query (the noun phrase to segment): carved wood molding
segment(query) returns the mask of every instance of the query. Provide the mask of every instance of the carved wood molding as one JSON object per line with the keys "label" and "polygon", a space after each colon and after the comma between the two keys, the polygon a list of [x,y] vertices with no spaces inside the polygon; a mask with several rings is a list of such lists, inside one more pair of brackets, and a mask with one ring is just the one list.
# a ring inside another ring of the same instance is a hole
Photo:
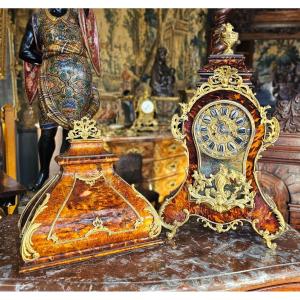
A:
{"label": "carved wood molding", "polygon": [[268,149],[263,153],[262,157],[259,162],[268,162],[281,163],[295,165],[300,165],[300,134],[281,133],[276,143],[272,147]]}
{"label": "carved wood molding", "polygon": [[279,39],[296,39],[300,38],[300,9],[236,9],[232,11],[230,20],[238,31],[240,32],[240,40]]}

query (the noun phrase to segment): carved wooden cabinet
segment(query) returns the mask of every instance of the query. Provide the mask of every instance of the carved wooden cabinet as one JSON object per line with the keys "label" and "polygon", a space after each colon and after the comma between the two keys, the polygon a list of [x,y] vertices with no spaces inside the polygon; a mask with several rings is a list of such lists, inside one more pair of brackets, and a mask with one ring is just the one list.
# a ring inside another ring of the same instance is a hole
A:
{"label": "carved wooden cabinet", "polygon": [[289,223],[295,228],[299,230],[300,228],[300,138],[299,134],[285,133],[281,133],[279,138],[273,147],[270,148],[264,153],[262,158],[259,162],[259,168],[261,171],[270,173],[280,179],[287,189],[289,193],[289,199],[281,198],[281,203],[280,205],[283,209],[282,213],[287,216]]}
{"label": "carved wooden cabinet", "polygon": [[174,190],[185,180],[185,170],[187,166],[187,158],[184,152],[184,148],[168,132],[164,134],[155,134],[132,137],[110,137],[106,138],[107,143],[113,153],[119,156],[129,153],[140,153],[143,157],[143,177],[145,185],[159,193],[159,201],[162,202],[166,196],[170,194]]}

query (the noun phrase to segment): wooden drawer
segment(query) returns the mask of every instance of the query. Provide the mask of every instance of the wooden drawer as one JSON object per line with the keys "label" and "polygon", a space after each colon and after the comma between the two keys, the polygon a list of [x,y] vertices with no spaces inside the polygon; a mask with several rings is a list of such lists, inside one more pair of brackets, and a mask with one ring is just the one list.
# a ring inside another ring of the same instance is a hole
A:
{"label": "wooden drawer", "polygon": [[159,198],[159,202],[162,202],[165,198],[167,196],[173,191],[179,187],[183,182],[185,178],[185,173],[183,172],[179,172],[181,173],[174,174],[173,176],[169,176],[164,178],[160,178],[160,179],[154,181],[153,185],[153,189],[159,193],[160,194]]}
{"label": "wooden drawer", "polygon": [[151,187],[160,194],[160,201],[161,201],[181,184],[185,177],[185,169],[188,164],[188,160],[185,154],[185,150],[181,143],[170,137],[163,139],[142,141],[129,139],[127,140],[120,140],[108,141],[107,143],[113,153],[119,156],[132,152],[140,153],[143,157],[143,165],[142,170],[144,185]]}
{"label": "wooden drawer", "polygon": [[183,154],[185,149],[183,148],[182,144],[174,139],[170,139],[161,141],[155,143],[154,158],[157,159],[162,158],[179,155],[179,154]]}
{"label": "wooden drawer", "polygon": [[112,152],[118,156],[126,154],[132,152],[136,153],[140,153],[143,157],[144,158],[153,158],[154,144],[153,142],[137,142],[133,143],[133,142],[112,143],[108,142],[108,144]]}
{"label": "wooden drawer", "polygon": [[183,172],[187,166],[187,157],[184,155],[178,155],[180,156],[169,158],[168,158],[161,160],[154,161],[153,171],[154,173],[154,177],[158,177],[165,176],[176,173]]}

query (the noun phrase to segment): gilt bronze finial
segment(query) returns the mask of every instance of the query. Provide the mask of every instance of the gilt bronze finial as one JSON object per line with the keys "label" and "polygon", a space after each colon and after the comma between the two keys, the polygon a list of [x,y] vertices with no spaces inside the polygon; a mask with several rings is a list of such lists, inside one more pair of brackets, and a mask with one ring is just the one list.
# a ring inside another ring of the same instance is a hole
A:
{"label": "gilt bronze finial", "polygon": [[237,43],[238,41],[238,33],[233,31],[233,27],[234,28],[230,23],[227,23],[222,25],[221,36],[221,40],[225,46],[226,47],[223,52],[223,54],[229,54],[229,55],[234,53],[232,49]]}

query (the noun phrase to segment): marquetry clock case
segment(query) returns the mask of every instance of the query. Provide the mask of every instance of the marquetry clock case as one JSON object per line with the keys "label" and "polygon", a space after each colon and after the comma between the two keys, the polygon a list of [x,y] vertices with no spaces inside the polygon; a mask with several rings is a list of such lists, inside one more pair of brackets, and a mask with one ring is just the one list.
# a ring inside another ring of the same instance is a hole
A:
{"label": "marquetry clock case", "polygon": [[86,260],[92,258],[139,248],[152,246],[162,242],[156,239],[161,230],[161,224],[158,214],[152,206],[134,187],[129,185],[114,172],[113,165],[118,159],[115,155],[108,152],[100,131],[96,128],[94,120],[90,120],[85,117],[80,121],[74,122],[74,128],[69,134],[71,148],[64,154],[57,157],[57,161],[61,168],[60,173],[43,186],[41,190],[31,199],[20,218],[19,224],[21,241],[20,247],[22,263],[20,271],[25,272],[32,271],[37,269]]}
{"label": "marquetry clock case", "polygon": [[[181,104],[182,112],[180,116],[174,115],[172,122],[172,133],[177,140],[181,141],[185,148],[189,161],[189,165],[186,171],[186,180],[163,204],[160,210],[160,215],[164,226],[171,230],[168,237],[173,237],[178,227],[186,223],[191,216],[196,216],[203,225],[220,233],[234,229],[246,222],[250,222],[254,230],[265,239],[269,248],[275,248],[276,244],[272,243],[285,229],[285,223],[272,198],[261,190],[256,168],[261,152],[274,143],[278,137],[280,128],[277,119],[273,118],[269,120],[266,115],[267,107],[261,107],[251,89],[250,77],[252,73],[246,68],[243,55],[235,55],[229,50],[233,42],[228,38],[224,53],[210,56],[209,63],[200,70],[201,79],[199,87],[193,97],[185,104]],[[228,26],[227,35],[234,40],[235,36],[230,34],[232,27]]]}

